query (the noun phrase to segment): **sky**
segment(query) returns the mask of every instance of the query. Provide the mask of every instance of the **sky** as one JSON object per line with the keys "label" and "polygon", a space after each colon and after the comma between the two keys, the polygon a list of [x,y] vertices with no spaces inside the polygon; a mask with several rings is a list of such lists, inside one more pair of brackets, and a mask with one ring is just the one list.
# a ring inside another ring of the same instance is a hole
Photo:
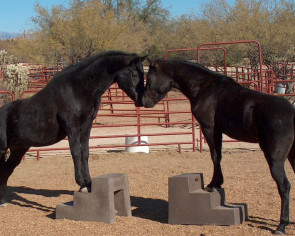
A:
{"label": "sky", "polygon": [[[49,9],[54,5],[61,5],[68,6],[69,0],[0,0],[0,32],[22,33],[25,30],[27,30],[33,27],[31,20],[35,13],[34,7],[37,2],[42,6]],[[162,0],[162,6],[170,11],[172,15],[176,17],[184,14],[188,14],[192,12],[192,11],[197,13],[200,12],[200,6],[211,0]],[[231,0],[228,2],[232,2],[235,0]]]}

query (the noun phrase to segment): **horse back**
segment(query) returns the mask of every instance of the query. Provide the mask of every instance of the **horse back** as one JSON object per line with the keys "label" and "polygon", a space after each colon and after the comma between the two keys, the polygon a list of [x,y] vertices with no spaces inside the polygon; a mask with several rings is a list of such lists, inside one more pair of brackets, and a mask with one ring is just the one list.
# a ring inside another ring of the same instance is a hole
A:
{"label": "horse back", "polygon": [[265,136],[277,136],[277,138],[285,136],[289,134],[294,137],[294,120],[295,112],[294,108],[287,100],[283,98],[265,94],[241,87],[241,90],[237,89],[236,93],[232,93],[226,100],[227,101],[220,105],[218,110],[220,114],[216,114],[221,121],[224,132],[229,134],[231,136],[242,141],[253,142],[259,142]]}
{"label": "horse back", "polygon": [[195,102],[192,100],[192,111],[199,122],[205,126],[211,126],[232,138],[242,141],[255,143],[260,141],[262,135],[267,135],[270,133],[280,136],[290,133],[290,135],[294,135],[294,128],[295,109],[287,100],[283,98],[265,94],[246,88],[230,80],[225,79],[207,86]]}

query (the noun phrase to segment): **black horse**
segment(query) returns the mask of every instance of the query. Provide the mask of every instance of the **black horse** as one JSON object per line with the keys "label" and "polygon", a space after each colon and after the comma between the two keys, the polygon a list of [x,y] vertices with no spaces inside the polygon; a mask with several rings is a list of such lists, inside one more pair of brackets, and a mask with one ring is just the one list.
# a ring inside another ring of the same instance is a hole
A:
{"label": "black horse", "polygon": [[225,134],[235,139],[247,142],[258,143],[264,154],[269,166],[271,174],[277,185],[281,200],[281,212],[280,223],[275,233],[285,233],[285,228],[289,221],[289,200],[290,184],[286,176],[284,168],[284,161],[288,158],[294,171],[295,171],[295,156],[294,133],[295,111],[292,105],[285,99],[265,94],[245,88],[240,85],[231,78],[211,71],[200,65],[195,63],[180,61],[169,61],[158,60],[154,61],[150,61],[150,65],[145,90],[142,101],[144,106],[148,108],[152,107],[164,97],[173,87],[179,90],[190,100],[192,113],[199,123],[209,146],[214,166],[214,172],[213,177],[207,188],[208,191],[213,191],[221,187],[223,183],[223,177],[220,163],[222,157],[221,153],[222,145],[222,134]]}
{"label": "black horse", "polygon": [[[138,105],[144,90],[144,74],[142,62],[145,59],[135,54],[129,54],[121,52],[107,52],[87,58],[75,65],[71,65],[54,76],[47,86],[33,96],[28,99],[15,101],[7,104],[0,108],[0,203],[5,204],[4,198],[8,179],[13,172],[16,166],[20,163],[23,156],[31,146],[44,146],[56,143],[68,136],[68,139],[75,169],[75,179],[81,190],[87,187],[87,191],[91,191],[91,180],[88,167],[89,147],[89,138],[93,120],[96,116],[99,109],[102,94],[114,83],[117,82],[119,87]],[[6,153],[9,148],[11,154],[6,159]]]}

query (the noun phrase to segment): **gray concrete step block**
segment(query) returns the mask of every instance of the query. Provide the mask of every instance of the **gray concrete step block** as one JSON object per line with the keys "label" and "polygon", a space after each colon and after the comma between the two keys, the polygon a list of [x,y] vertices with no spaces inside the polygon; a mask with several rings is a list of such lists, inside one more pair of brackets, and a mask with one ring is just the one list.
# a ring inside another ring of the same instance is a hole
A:
{"label": "gray concrete step block", "polygon": [[131,216],[131,206],[129,190],[128,177],[126,174],[108,174],[106,175],[99,176],[92,179],[92,191],[89,193],[78,192],[74,192],[74,201],[70,203],[63,204],[57,205],[56,210],[56,219],[67,219],[81,221],[95,221],[109,223],[115,223],[115,215],[124,216]]}
{"label": "gray concrete step block", "polygon": [[204,191],[204,182],[202,173],[195,174],[184,174],[168,178],[169,196],[169,205],[168,224],[184,224],[207,225],[235,225],[243,223],[248,217],[247,208],[246,204],[241,204],[229,205],[225,203],[225,194],[224,189],[220,189],[219,191],[209,192]]}

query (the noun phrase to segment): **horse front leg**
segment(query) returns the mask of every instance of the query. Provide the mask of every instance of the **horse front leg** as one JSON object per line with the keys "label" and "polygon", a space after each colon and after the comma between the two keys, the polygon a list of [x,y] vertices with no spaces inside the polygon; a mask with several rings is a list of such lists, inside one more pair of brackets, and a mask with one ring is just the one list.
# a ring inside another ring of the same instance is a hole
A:
{"label": "horse front leg", "polygon": [[81,132],[81,165],[82,177],[86,185],[88,192],[91,192],[91,179],[89,171],[89,166],[88,162],[89,158],[89,141],[92,123],[91,121],[91,124],[88,124],[85,129]]}
{"label": "horse front leg", "polygon": [[214,169],[213,172],[213,176],[211,182],[207,185],[206,190],[210,192],[220,188],[223,183],[223,176],[221,166],[222,153],[221,155],[222,147],[222,133],[218,131],[218,129],[211,127],[201,126],[202,130],[207,142],[209,147]]}
{"label": "horse front leg", "polygon": [[80,186],[80,190],[86,187],[86,185],[82,176],[81,159],[81,152],[80,133],[79,128],[71,128],[68,134],[68,139],[71,153],[74,165],[75,175],[75,179],[76,183]]}
{"label": "horse front leg", "polygon": [[[81,134],[80,138],[81,148],[81,164],[82,170],[81,168],[83,178],[88,192],[91,192],[91,179],[89,171],[89,162],[88,164],[89,156],[89,142],[91,130],[93,122],[94,118],[95,119],[99,109],[101,102],[101,97],[99,97],[96,102],[91,116],[88,117],[82,125],[81,128]],[[83,190],[84,191],[85,187]]]}

